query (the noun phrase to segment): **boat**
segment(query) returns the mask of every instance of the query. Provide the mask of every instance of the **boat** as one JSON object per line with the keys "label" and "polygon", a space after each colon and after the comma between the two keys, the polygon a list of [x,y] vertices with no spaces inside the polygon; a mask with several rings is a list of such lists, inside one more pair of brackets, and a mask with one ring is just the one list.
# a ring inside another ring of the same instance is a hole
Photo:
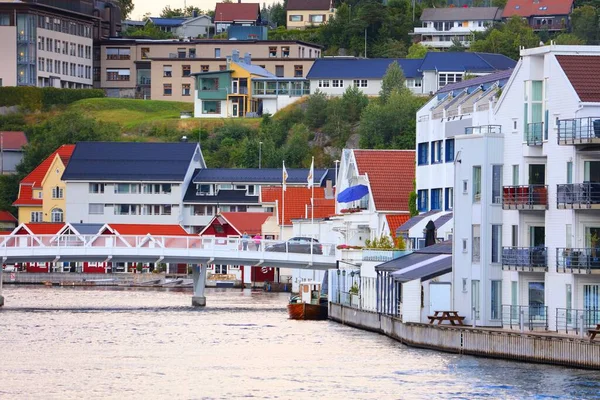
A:
{"label": "boat", "polygon": [[327,298],[321,295],[321,285],[319,282],[305,281],[300,283],[298,295],[291,297],[290,302],[287,307],[289,316],[290,319],[303,320],[326,320],[328,317],[328,305]]}

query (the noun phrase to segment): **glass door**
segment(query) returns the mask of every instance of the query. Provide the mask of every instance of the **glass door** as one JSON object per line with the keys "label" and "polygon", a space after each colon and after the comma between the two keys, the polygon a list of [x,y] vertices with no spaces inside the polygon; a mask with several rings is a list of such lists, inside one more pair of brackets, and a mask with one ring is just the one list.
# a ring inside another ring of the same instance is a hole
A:
{"label": "glass door", "polygon": [[529,164],[529,185],[545,185],[545,164]]}
{"label": "glass door", "polygon": [[536,320],[540,319],[545,318],[545,282],[529,282],[528,285],[529,312],[530,320]]}
{"label": "glass door", "polygon": [[589,327],[595,328],[596,325],[600,323],[600,285],[583,285],[583,304],[585,312],[584,316],[585,320],[585,324]]}

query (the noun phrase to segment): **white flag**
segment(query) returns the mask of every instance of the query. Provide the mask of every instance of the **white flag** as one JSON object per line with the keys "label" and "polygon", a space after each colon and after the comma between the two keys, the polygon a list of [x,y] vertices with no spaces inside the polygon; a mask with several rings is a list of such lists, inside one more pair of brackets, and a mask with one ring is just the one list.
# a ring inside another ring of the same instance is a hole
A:
{"label": "white flag", "polygon": [[283,186],[283,191],[286,191],[286,183],[288,176],[288,175],[287,171],[285,167],[285,163],[283,162],[282,178]]}
{"label": "white flag", "polygon": [[312,159],[311,165],[307,179],[308,184],[308,188],[312,188],[314,185],[314,156]]}

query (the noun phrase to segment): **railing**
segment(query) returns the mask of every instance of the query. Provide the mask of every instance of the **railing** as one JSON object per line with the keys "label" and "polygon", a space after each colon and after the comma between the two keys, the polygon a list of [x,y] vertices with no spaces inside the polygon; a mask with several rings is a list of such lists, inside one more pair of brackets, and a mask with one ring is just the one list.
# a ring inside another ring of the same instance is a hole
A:
{"label": "railing", "polygon": [[151,78],[139,78],[138,81],[138,85],[151,85]]}
{"label": "railing", "polygon": [[558,144],[574,144],[589,143],[595,140],[600,141],[600,117],[587,117],[583,118],[578,118],[559,120],[558,123]]}
{"label": "railing", "polygon": [[556,262],[557,272],[571,272],[586,273],[590,274],[592,270],[600,272],[600,248],[556,248],[557,255]]}
{"label": "railing", "polygon": [[467,127],[465,129],[465,133],[466,135],[475,134],[480,134],[484,135],[493,134],[501,134],[501,126],[499,125],[481,125],[483,126],[479,126]]}
{"label": "railing", "polygon": [[471,106],[467,106],[461,107],[461,114],[472,113],[474,109],[474,107],[472,104]]}
{"label": "railing", "polygon": [[194,59],[196,58],[196,56],[195,54],[177,53],[169,53],[169,58],[174,59],[187,59],[185,58]]}
{"label": "railing", "polygon": [[595,308],[593,309],[578,309],[556,308],[556,332],[566,332],[564,333],[574,332],[581,335],[581,329],[583,329],[584,333],[589,329],[595,328],[600,322],[600,309]]}
{"label": "railing", "polygon": [[447,117],[457,116],[458,114],[458,108],[453,108],[455,109],[447,110]]}
{"label": "railing", "polygon": [[379,262],[377,261],[386,262],[398,258],[411,253],[410,251],[394,250],[367,249],[362,250],[362,261],[374,261]]}
{"label": "railing", "polygon": [[477,105],[476,109],[478,110],[476,111],[482,111],[489,110],[490,105],[489,104],[487,101],[486,103]]}
{"label": "railing", "polygon": [[596,206],[600,208],[600,183],[594,182],[585,182],[587,183],[571,184],[557,184],[557,206],[563,208],[592,208]]}
{"label": "railing", "polygon": [[248,94],[248,88],[246,87],[238,87],[235,91],[233,90],[232,89],[231,94]]}
{"label": "railing", "polygon": [[535,210],[546,209],[548,205],[548,185],[522,185],[520,186],[503,186],[503,192],[502,203],[503,209],[514,209]]}
{"label": "railing", "polygon": [[513,266],[516,270],[527,271],[534,271],[541,268],[546,272],[548,267],[547,258],[547,247],[503,247],[502,252],[502,268],[509,271]]}
{"label": "railing", "polygon": [[538,122],[534,123],[529,123],[526,125],[525,140],[528,146],[538,146],[542,145],[543,141],[543,135],[544,131],[543,126],[543,122]]}
{"label": "railing", "polygon": [[444,114],[443,111],[439,111],[441,112],[433,113],[432,118],[434,119],[438,119],[443,118]]}
{"label": "railing", "polygon": [[502,305],[502,327],[512,329],[526,329],[533,330],[536,328],[542,328],[548,331],[548,307],[543,305],[528,306],[510,305]]}

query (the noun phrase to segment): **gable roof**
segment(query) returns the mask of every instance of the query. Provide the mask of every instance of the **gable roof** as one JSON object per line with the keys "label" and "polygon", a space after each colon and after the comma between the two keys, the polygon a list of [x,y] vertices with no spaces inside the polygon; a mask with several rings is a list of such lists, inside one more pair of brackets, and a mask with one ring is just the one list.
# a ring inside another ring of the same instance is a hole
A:
{"label": "gable roof", "polygon": [[289,11],[294,10],[329,10],[332,6],[331,0],[288,0],[286,9]]}
{"label": "gable roof", "polygon": [[430,210],[430,211],[414,216],[409,219],[396,229],[396,235],[400,235],[403,232],[407,232],[413,227],[423,220],[423,219],[441,212],[438,210]]}
{"label": "gable roof", "polygon": [[573,0],[508,0],[502,14],[503,18],[508,18],[514,16],[526,17],[535,16],[560,15],[569,15],[573,7]]}
{"label": "gable roof", "polygon": [[[198,170],[193,179],[193,183],[242,183],[251,184],[255,183],[260,184],[282,184],[282,168],[277,168],[207,168]],[[306,185],[309,172],[309,169],[291,169],[287,169],[288,174],[287,185],[296,184],[302,184]],[[314,174],[314,182],[316,186],[324,185],[329,169],[315,169]]]}
{"label": "gable roof", "polygon": [[112,142],[78,142],[61,180],[80,181],[94,180],[105,181],[182,181],[194,156],[198,144],[189,142],[165,143]]}
{"label": "gable roof", "polygon": [[502,16],[502,9],[495,7],[451,7],[447,8],[429,8],[423,9],[420,19],[422,21],[465,21],[500,20]]}
{"label": "gable roof", "polygon": [[419,68],[423,60],[421,59],[398,59],[376,58],[368,59],[349,57],[327,57],[316,59],[307,75],[307,79],[339,78],[344,79],[381,79],[385,74],[390,64],[395,60],[402,69],[406,78],[413,78],[422,76]]}
{"label": "gable roof", "polygon": [[107,227],[121,235],[133,235],[140,236],[144,235],[173,236],[189,236],[188,232],[183,227],[179,225],[153,224],[107,224]]}
{"label": "gable roof", "polygon": [[394,238],[396,237],[396,232],[399,227],[403,224],[410,219],[410,214],[387,214],[386,217],[391,236]]}
{"label": "gable roof", "polygon": [[240,21],[257,21],[260,17],[260,3],[216,3],[214,21],[219,22],[223,21],[227,22]]}
{"label": "gable roof", "polygon": [[446,85],[438,91],[438,94],[458,90],[475,87],[476,86],[486,86],[486,84],[491,84],[499,81],[502,86],[507,82],[511,75],[514,69],[505,70],[481,76],[455,83]]}
{"label": "gable roof", "polygon": [[590,79],[590,71],[600,71],[600,56],[584,55],[556,55],[557,60],[574,89],[582,102],[600,102],[600,82],[596,79]]}
{"label": "gable roof", "polygon": [[272,214],[267,212],[224,212],[219,214],[226,219],[230,224],[234,228],[238,231],[240,235],[245,232],[251,235],[259,234],[262,233],[262,226],[268,218],[272,216]]}
{"label": "gable roof", "polygon": [[[285,193],[285,225],[291,225],[293,219],[303,219],[307,217],[307,209],[311,203],[311,190],[306,187],[288,187]],[[282,212],[283,208],[282,201],[282,187],[261,187],[261,194],[263,203],[273,203],[277,202],[279,206],[278,224],[282,225]],[[324,198],[324,188],[314,187],[315,205],[317,199]],[[315,217],[317,213],[317,208],[315,208]],[[311,213],[308,213],[309,218]]]}
{"label": "gable roof", "polygon": [[69,224],[80,234],[83,235],[93,235],[97,234],[104,225],[103,224],[91,223],[73,223]]}
{"label": "gable roof", "polygon": [[434,221],[435,228],[438,229],[440,228],[448,222],[452,220],[453,216],[453,213],[450,212],[450,213],[442,215]]}
{"label": "gable roof", "polygon": [[415,150],[353,150],[359,174],[368,176],[370,188],[375,204],[376,209],[380,212],[389,211],[409,211],[409,196],[414,187],[415,171]]}
{"label": "gable roof", "polygon": [[469,52],[428,52],[424,58],[420,68],[420,72],[427,71],[462,72],[490,72],[512,68],[516,65],[515,61],[503,55],[496,54]]}
{"label": "gable roof", "polygon": [[276,77],[276,76],[265,69],[257,65],[248,64],[240,60],[240,62],[233,62],[231,63],[235,64],[244,69],[250,73],[254,75],[258,75],[264,77]]}
{"label": "gable roof", "polygon": [[3,151],[21,151],[24,146],[28,143],[26,135],[23,131],[0,131],[0,135],[2,138],[2,145]]}
{"label": "gable roof", "polygon": [[0,211],[0,222],[17,222],[17,218],[14,217],[10,212],[6,211]]}
{"label": "gable roof", "polygon": [[19,234],[19,232],[27,231],[28,230],[35,235],[52,235],[57,233],[64,227],[64,223],[29,223],[25,224],[21,224],[19,228],[17,226],[15,234]]}

